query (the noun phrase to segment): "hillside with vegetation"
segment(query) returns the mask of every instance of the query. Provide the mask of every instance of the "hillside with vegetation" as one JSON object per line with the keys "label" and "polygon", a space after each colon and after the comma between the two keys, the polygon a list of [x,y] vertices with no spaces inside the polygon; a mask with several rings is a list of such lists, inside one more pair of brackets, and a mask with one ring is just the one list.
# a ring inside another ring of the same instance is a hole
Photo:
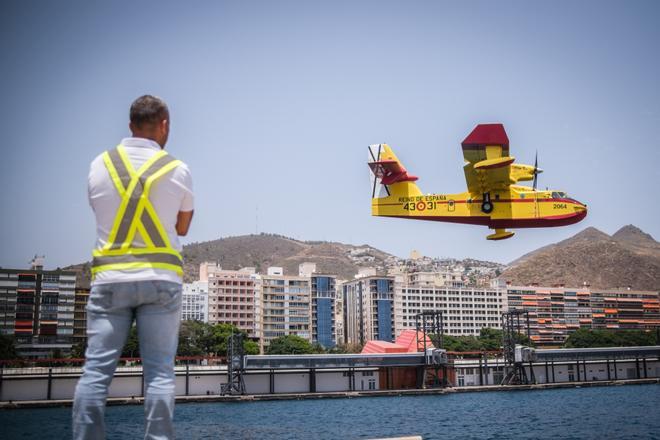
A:
{"label": "hillside with vegetation", "polygon": [[[498,263],[469,259],[461,260],[450,258],[440,258],[422,257],[415,259],[405,259],[397,257],[366,244],[356,245],[323,241],[302,241],[276,234],[261,233],[249,235],[227,237],[209,241],[191,243],[183,247],[184,265],[184,282],[190,282],[199,278],[199,264],[206,261],[217,262],[223,269],[232,270],[253,266],[257,272],[265,273],[269,266],[284,267],[285,274],[294,275],[298,274],[298,265],[305,262],[316,263],[317,272],[336,275],[340,279],[352,279],[361,268],[374,268],[380,274],[385,274],[388,270],[396,268],[407,271],[460,271],[467,283],[485,283],[500,273],[505,266]],[[79,286],[89,286],[90,278],[90,263],[86,262],[66,267],[77,272]]]}
{"label": "hillside with vegetation", "polygon": [[[498,263],[468,259],[418,257],[414,259],[399,258],[368,245],[355,245],[322,241],[302,241],[280,235],[267,233],[229,237],[189,244],[183,247],[184,262],[184,281],[190,282],[198,278],[200,263],[207,261],[218,262],[222,268],[231,270],[253,266],[257,272],[265,273],[269,266],[283,267],[286,274],[298,274],[298,264],[305,262],[316,263],[318,272],[337,275],[339,279],[352,279],[360,268],[374,268],[382,275],[392,268],[407,271],[458,271],[467,285],[488,285],[490,279],[499,276],[501,280],[518,285],[562,285],[577,287],[586,284],[599,288],[628,288],[644,290],[660,290],[660,244],[649,235],[632,225],[627,225],[611,236],[591,227],[566,240],[538,249],[519,258],[506,267]],[[84,286],[89,283],[89,262],[67,267],[79,271],[79,285]]]}
{"label": "hillside with vegetation", "polygon": [[317,272],[335,274],[342,279],[351,279],[363,267],[373,267],[382,273],[398,259],[396,257],[367,245],[356,246],[335,242],[313,241],[301,241],[275,234],[263,234],[231,237],[186,245],[183,250],[185,281],[189,282],[197,278],[199,264],[205,261],[216,261],[222,268],[231,270],[246,267],[253,267],[259,272],[265,273],[269,266],[283,267],[286,274],[298,274],[298,265],[304,262],[316,262]]}

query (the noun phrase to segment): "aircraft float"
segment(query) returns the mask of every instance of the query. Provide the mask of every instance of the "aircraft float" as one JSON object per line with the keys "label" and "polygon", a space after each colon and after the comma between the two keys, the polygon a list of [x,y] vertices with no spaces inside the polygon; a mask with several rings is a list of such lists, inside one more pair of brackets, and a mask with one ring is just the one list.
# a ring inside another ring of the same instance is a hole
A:
{"label": "aircraft float", "polygon": [[[418,177],[410,174],[387,144],[369,145],[371,175],[373,179],[372,200],[372,215],[376,216],[482,225],[496,231],[486,237],[491,240],[502,240],[515,235],[506,228],[534,228],[562,226],[577,223],[586,217],[588,206],[567,196],[566,192],[551,190],[537,190],[537,177],[541,171],[535,158],[535,165],[514,164],[515,158],[509,155],[509,140],[502,124],[478,124],[461,144],[465,161],[464,170],[468,191],[455,194],[423,194],[416,183]],[[518,185],[518,182],[533,180],[533,187]]]}

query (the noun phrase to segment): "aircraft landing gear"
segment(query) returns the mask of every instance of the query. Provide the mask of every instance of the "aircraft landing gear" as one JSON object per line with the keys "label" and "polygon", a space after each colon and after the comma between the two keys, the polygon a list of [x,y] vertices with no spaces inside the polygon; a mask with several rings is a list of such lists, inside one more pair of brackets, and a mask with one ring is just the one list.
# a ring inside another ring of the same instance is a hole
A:
{"label": "aircraft landing gear", "polygon": [[491,213],[493,210],[493,205],[490,199],[490,193],[484,193],[483,196],[483,201],[481,207],[482,212],[486,213],[487,214]]}

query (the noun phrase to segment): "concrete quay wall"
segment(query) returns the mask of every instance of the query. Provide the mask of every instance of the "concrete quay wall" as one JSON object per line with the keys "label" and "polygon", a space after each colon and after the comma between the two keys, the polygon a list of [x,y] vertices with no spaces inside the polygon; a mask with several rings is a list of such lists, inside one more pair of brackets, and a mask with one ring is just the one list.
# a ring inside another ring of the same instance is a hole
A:
{"label": "concrete quay wall", "polygon": [[[433,395],[441,395],[459,393],[507,391],[524,391],[569,388],[612,386],[649,385],[660,385],[660,378],[644,379],[561,383],[554,383],[527,385],[498,385],[420,389],[398,390],[375,390],[344,392],[306,393],[263,394],[234,396],[207,395],[199,396],[177,396],[176,400],[178,404],[187,403],[218,402],[241,402],[289,400],[323,399],[336,398],[383,397]],[[67,407],[73,404],[72,399],[62,399],[60,400],[42,400],[22,401],[0,402],[0,410],[55,407]],[[135,397],[133,398],[108,398],[108,405],[143,405],[143,397]]]}
{"label": "concrete quay wall", "polygon": [[[269,396],[278,399],[288,396],[304,397],[331,396],[349,397],[355,393],[425,393],[436,384],[445,383],[445,390],[507,389],[499,385],[509,369],[501,359],[487,359],[483,357],[477,360],[455,359],[447,367],[451,372],[448,382],[435,377],[431,367],[424,375],[424,366],[396,367],[371,367],[321,369],[317,368],[263,369],[249,369],[243,374],[246,394],[241,399],[257,398],[264,400]],[[626,383],[632,380],[657,380],[660,376],[660,360],[656,356],[652,357],[595,360],[580,359],[555,361],[533,362],[522,364],[526,376],[535,385],[522,385],[527,387],[550,386],[559,387],[581,384]],[[73,397],[76,384],[82,371],[80,367],[38,368],[0,368],[0,402],[70,401]],[[177,399],[216,398],[221,392],[221,386],[227,382],[227,368],[222,365],[208,366],[184,365],[175,367]],[[139,402],[143,396],[144,380],[141,366],[125,366],[117,369],[109,391],[109,398],[120,401]],[[414,380],[404,382],[392,380],[396,372],[404,372]]]}
{"label": "concrete quay wall", "polygon": [[[290,370],[273,372],[265,371],[250,371],[243,375],[247,395],[273,394],[309,393],[311,388],[318,393],[364,390],[378,390],[379,373],[377,368],[364,368],[352,372],[352,376],[345,371],[331,370],[316,370],[311,378],[308,370]],[[0,402],[68,400],[73,398],[75,387],[81,373],[81,368],[30,368],[28,369],[4,369],[0,378]],[[176,396],[212,396],[220,394],[222,385],[227,382],[227,373],[226,367],[176,367]],[[108,398],[133,399],[142,397],[144,384],[141,367],[130,367],[118,369],[109,388]]]}

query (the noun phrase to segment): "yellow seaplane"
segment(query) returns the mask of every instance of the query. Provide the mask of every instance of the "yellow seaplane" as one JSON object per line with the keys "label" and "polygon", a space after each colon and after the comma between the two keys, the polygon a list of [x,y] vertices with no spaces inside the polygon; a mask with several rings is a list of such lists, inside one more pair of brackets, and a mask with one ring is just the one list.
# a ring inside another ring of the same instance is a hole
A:
{"label": "yellow seaplane", "polygon": [[[535,165],[514,164],[515,158],[509,155],[509,140],[502,124],[480,124],[461,142],[465,161],[464,170],[468,192],[453,194],[424,194],[415,183],[419,178],[410,174],[387,144],[369,145],[369,164],[373,181],[372,198],[372,215],[376,216],[483,225],[496,231],[486,237],[491,240],[502,240],[515,235],[506,228],[533,228],[562,226],[576,223],[584,219],[587,213],[587,205],[569,197],[564,192],[551,190],[542,191],[536,189],[538,174],[542,172],[536,158]],[[518,185],[518,182],[533,180],[533,187]]]}

